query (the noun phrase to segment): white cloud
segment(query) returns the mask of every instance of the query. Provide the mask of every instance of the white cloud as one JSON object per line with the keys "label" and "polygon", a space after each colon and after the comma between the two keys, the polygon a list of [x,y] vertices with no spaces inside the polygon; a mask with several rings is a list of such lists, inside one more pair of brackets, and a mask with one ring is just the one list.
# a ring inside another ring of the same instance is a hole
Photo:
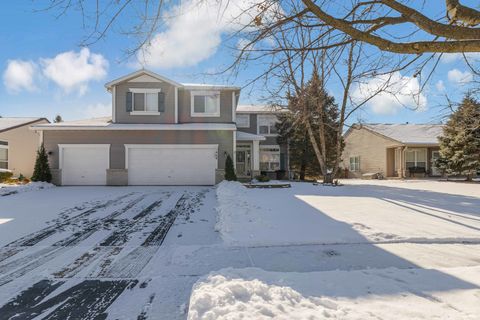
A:
{"label": "white cloud", "polygon": [[88,105],[83,111],[86,117],[90,118],[94,118],[110,116],[112,115],[112,107],[110,103],[102,104],[104,103],[98,103],[96,104]]}
{"label": "white cloud", "polygon": [[386,115],[396,114],[400,110],[405,107],[419,111],[423,111],[427,109],[427,99],[425,95],[420,92],[420,84],[416,77],[402,76],[399,71],[389,75],[383,75],[370,79],[366,82],[357,85],[353,92],[352,96],[353,102],[360,103],[378,92],[367,104],[374,113]]}
{"label": "white cloud", "polygon": [[79,95],[83,95],[87,91],[89,82],[93,80],[101,80],[107,75],[108,61],[100,54],[91,53],[88,48],[83,48],[78,53],[73,51],[64,52],[57,55],[51,59],[41,59],[41,63],[43,67],[43,75],[54,82],[64,90],[64,92],[69,93],[75,90]]}
{"label": "white cloud", "polygon": [[[212,56],[220,45],[222,34],[239,30],[252,21],[253,17],[258,13],[259,8],[253,4],[259,0],[231,0],[227,2],[215,0],[198,1],[194,0],[187,0],[172,8],[164,17],[166,28],[163,32],[156,34],[150,44],[144,47],[138,55],[138,60],[149,66],[164,68],[170,68],[192,66]],[[270,19],[274,15],[272,10],[264,19]]]}
{"label": "white cloud", "polygon": [[33,91],[38,90],[34,82],[35,74],[37,69],[36,64],[30,61],[16,60],[8,60],[6,69],[3,75],[3,81],[5,86],[10,93],[18,93],[24,90],[29,91]]}
{"label": "white cloud", "polygon": [[443,81],[444,80],[440,80],[435,84],[435,88],[436,86],[437,91],[444,92],[446,89],[445,85]]}
{"label": "white cloud", "polygon": [[471,72],[465,71],[463,72],[457,69],[453,69],[448,72],[447,76],[449,81],[458,84],[462,85],[470,82],[473,80],[473,76]]}
{"label": "white cloud", "polygon": [[476,60],[480,59],[480,53],[474,52],[470,52],[472,53],[463,53],[465,54],[459,53],[444,53],[441,58],[442,63],[451,63],[460,60],[464,60],[466,56],[468,61],[472,60]]}

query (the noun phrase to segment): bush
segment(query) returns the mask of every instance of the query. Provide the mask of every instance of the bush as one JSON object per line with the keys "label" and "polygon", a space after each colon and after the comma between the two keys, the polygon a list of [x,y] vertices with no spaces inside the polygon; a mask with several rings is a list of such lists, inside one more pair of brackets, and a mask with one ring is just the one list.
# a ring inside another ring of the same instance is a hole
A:
{"label": "bush", "polygon": [[4,182],[8,181],[12,176],[14,174],[10,171],[0,171],[0,182]]}
{"label": "bush", "polygon": [[35,164],[34,171],[33,175],[31,179],[33,181],[47,182],[51,182],[52,178],[52,176],[50,170],[48,161],[48,157],[45,149],[43,143],[42,143],[38,151],[37,152],[37,156]]}
{"label": "bush", "polygon": [[270,178],[268,176],[264,175],[258,175],[254,178],[258,181],[261,182],[269,182],[270,180]]}
{"label": "bush", "polygon": [[230,181],[236,181],[237,179],[234,168],[233,162],[230,156],[231,155],[227,155],[225,163],[225,180]]}

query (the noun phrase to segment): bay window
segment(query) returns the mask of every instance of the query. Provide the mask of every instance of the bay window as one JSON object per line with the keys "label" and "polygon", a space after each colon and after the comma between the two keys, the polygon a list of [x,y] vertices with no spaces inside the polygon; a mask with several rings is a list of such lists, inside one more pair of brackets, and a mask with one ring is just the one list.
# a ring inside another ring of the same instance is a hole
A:
{"label": "bay window", "polygon": [[260,170],[263,171],[273,171],[280,170],[280,147],[278,146],[260,146]]}
{"label": "bay window", "polygon": [[220,92],[216,91],[191,91],[191,117],[220,117]]}

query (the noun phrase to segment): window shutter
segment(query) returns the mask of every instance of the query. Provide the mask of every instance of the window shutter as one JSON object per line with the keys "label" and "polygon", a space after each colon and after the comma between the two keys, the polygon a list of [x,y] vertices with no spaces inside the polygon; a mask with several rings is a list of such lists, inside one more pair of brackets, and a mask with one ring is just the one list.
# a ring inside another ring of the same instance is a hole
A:
{"label": "window shutter", "polygon": [[133,101],[132,97],[133,93],[131,92],[127,92],[126,95],[126,112],[132,112],[133,108],[132,107],[132,99]]}
{"label": "window shutter", "polygon": [[158,112],[165,112],[165,93],[161,92],[159,92],[158,95]]}

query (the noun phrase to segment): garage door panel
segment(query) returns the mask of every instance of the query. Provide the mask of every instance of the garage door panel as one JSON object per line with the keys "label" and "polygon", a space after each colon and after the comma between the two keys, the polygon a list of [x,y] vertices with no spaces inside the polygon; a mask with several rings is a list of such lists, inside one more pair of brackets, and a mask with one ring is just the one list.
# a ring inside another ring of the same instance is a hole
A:
{"label": "garage door panel", "polygon": [[203,147],[194,146],[189,148],[181,147],[136,147],[128,148],[128,177],[130,185],[211,185],[215,184],[215,172],[217,165],[216,153],[217,149],[216,147],[207,148]]}
{"label": "garage door panel", "polygon": [[109,167],[109,149],[107,148],[93,146],[77,147],[62,147],[62,185],[106,185],[106,172]]}

